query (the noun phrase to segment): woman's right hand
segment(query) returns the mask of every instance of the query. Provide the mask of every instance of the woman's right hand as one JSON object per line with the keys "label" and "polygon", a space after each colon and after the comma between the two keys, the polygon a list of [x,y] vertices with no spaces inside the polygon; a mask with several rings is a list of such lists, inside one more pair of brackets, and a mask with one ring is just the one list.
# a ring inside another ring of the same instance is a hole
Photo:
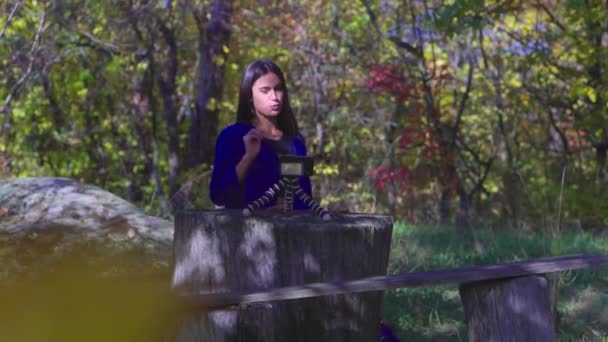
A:
{"label": "woman's right hand", "polygon": [[243,140],[245,147],[245,153],[239,162],[236,166],[236,172],[239,182],[242,182],[245,178],[247,174],[248,170],[252,163],[258,155],[260,151],[261,146],[261,142],[264,136],[262,132],[258,129],[252,128],[248,133],[243,136]]}
{"label": "woman's right hand", "polygon": [[260,151],[261,146],[261,142],[264,136],[261,130],[253,128],[243,137],[243,141],[245,146],[245,155],[248,159],[252,160],[256,158]]}

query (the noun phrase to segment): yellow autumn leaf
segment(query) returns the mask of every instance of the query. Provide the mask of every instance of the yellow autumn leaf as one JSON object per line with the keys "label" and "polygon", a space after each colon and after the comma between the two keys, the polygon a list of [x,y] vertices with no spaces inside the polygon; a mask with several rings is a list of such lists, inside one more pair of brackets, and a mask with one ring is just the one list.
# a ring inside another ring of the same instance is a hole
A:
{"label": "yellow autumn leaf", "polygon": [[596,92],[594,88],[589,87],[588,89],[587,87],[587,96],[590,100],[591,102],[595,103],[596,101],[597,96]]}

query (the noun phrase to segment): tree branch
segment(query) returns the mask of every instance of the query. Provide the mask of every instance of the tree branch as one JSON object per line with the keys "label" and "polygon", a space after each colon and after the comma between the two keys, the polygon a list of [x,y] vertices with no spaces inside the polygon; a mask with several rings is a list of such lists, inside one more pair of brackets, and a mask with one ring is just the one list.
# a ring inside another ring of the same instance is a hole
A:
{"label": "tree branch", "polygon": [[42,33],[46,27],[44,25],[46,17],[46,10],[44,10],[40,18],[38,28],[35,35],[32,45],[28,54],[29,63],[26,71],[12,88],[1,107],[0,108],[0,113],[5,113],[10,103],[14,97],[18,90],[25,82],[31,73],[33,68],[35,54],[38,50],[40,43]]}
{"label": "tree branch", "polygon": [[98,48],[110,54],[120,52],[120,47],[112,43],[103,41],[99,39],[92,34],[88,32],[81,30],[76,31],[80,36],[86,38],[90,42],[89,46]]}
{"label": "tree branch", "polygon": [[458,132],[458,128],[461,121],[462,115],[466,106],[467,101],[471,90],[474,66],[472,58],[471,57],[469,64],[469,70],[467,78],[467,82],[465,91],[462,96],[460,104],[457,112],[456,121],[452,129],[453,135],[452,133],[452,138],[451,143],[454,144]]}
{"label": "tree branch", "polygon": [[370,5],[369,1],[365,0],[361,0],[364,5],[371,22],[375,29],[378,36],[378,37],[382,36],[381,30],[379,25],[376,19],[376,16]]}
{"label": "tree branch", "polygon": [[399,38],[395,36],[393,36],[389,37],[390,42],[391,41],[397,46],[404,49],[413,55],[417,58],[421,58],[422,56],[422,51],[413,46],[407,42],[403,41]]}
{"label": "tree branch", "polygon": [[21,1],[17,1],[7,19],[4,26],[0,32],[0,40],[4,34],[5,34],[6,30],[10,24],[18,8],[21,4]]}
{"label": "tree branch", "polygon": [[545,4],[537,0],[537,6],[538,6],[543,9],[544,12],[550,17],[551,21],[557,25],[563,32],[566,32],[567,30],[566,28],[553,14],[546,6]]}

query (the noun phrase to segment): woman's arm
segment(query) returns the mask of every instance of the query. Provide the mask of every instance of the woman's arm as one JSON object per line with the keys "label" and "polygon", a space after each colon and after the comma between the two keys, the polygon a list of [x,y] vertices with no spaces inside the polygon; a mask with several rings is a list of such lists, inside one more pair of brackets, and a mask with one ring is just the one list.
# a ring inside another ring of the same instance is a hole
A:
{"label": "woman's arm", "polygon": [[261,146],[261,142],[263,138],[263,134],[260,130],[253,128],[246,134],[242,138],[245,150],[245,153],[236,166],[236,171],[237,177],[240,183],[243,182],[252,163],[255,159],[259,153]]}
{"label": "woman's arm", "polygon": [[210,188],[210,196],[212,201],[217,205],[225,206],[231,208],[245,206],[245,190],[244,183],[251,165],[256,158],[260,151],[263,134],[257,129],[237,124],[228,127],[222,131],[217,139],[214,164]]}
{"label": "woman's arm", "polygon": [[253,162],[255,158],[250,155],[244,154],[243,156],[236,166],[236,173],[239,183],[243,182],[248,172],[249,168]]}
{"label": "woman's arm", "polygon": [[244,189],[239,180],[236,167],[240,162],[245,153],[244,147],[242,143],[242,133],[238,132],[234,127],[228,127],[221,132],[216,142],[214,163],[211,181],[209,187],[209,191],[211,199],[216,205],[231,207],[240,206],[244,201]]}

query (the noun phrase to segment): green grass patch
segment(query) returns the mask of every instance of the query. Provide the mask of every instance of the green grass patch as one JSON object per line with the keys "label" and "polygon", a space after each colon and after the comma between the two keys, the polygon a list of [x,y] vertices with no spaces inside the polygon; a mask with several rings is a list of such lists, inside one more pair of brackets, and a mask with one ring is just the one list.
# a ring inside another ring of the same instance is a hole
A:
{"label": "green grass patch", "polygon": [[[429,226],[416,226],[397,222],[394,227],[388,273],[395,274],[524,260],[555,255],[586,254],[599,254],[608,255],[608,234],[587,232],[579,230],[567,230],[552,239],[551,234],[539,231],[520,231],[479,227],[472,230],[461,230],[451,227]],[[462,306],[458,292],[458,283],[453,285],[404,288],[385,292],[384,319],[393,328],[402,341],[467,341],[467,336]],[[559,288],[557,327],[560,341],[597,341],[608,340],[608,268],[589,269],[559,273],[557,277]]]}

